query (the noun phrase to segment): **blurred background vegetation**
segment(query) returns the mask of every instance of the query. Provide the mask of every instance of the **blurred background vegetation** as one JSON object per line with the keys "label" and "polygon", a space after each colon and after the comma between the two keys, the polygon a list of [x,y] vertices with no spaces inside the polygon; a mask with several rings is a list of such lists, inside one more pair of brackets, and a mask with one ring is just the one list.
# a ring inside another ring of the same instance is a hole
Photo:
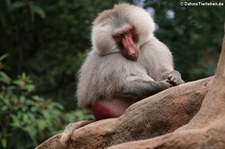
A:
{"label": "blurred background vegetation", "polygon": [[155,20],[157,27],[155,34],[160,40],[167,44],[172,51],[174,56],[176,69],[181,72],[185,81],[189,81],[213,75],[215,71],[218,58],[221,48],[221,44],[224,33],[223,27],[225,16],[225,6],[216,7],[183,7],[179,5],[181,1],[171,2],[163,0],[147,0],[119,1],[113,0],[109,1],[95,0],[50,0],[46,1],[26,0],[1,0],[0,3],[0,107],[0,148],[7,149],[13,148],[22,149],[28,149],[32,148],[51,136],[62,131],[69,122],[77,121],[83,119],[92,119],[91,115],[80,109],[76,106],[75,98],[76,84],[76,74],[91,46],[90,41],[90,34],[91,24],[93,20],[100,11],[111,7],[118,2],[129,2],[144,7],[152,15]]}

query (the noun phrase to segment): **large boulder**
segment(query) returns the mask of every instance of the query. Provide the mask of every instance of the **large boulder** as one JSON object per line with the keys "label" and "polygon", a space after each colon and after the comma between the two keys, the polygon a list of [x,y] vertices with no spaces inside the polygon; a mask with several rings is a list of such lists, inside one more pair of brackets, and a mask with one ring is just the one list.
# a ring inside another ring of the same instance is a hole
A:
{"label": "large boulder", "polygon": [[[108,119],[95,122],[75,130],[73,132],[69,140],[68,146],[64,148],[105,148],[117,144],[130,141],[146,139],[172,132],[176,129],[183,125],[188,123],[198,111],[200,109],[202,101],[206,94],[213,81],[213,77],[208,78],[192,82],[186,83],[182,85],[168,89],[155,95],[142,100],[130,106],[122,116],[118,118]],[[60,135],[57,135],[41,144],[37,149],[48,148],[63,148],[59,141]]]}

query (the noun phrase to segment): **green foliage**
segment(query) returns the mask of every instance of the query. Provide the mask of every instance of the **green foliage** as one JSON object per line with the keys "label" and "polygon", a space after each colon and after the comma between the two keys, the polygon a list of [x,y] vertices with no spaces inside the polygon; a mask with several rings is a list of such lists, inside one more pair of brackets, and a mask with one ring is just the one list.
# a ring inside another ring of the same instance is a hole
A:
{"label": "green foliage", "polygon": [[[32,148],[39,144],[40,142],[63,129],[65,124],[75,121],[83,119],[89,119],[93,118],[89,116],[84,116],[84,113],[80,110],[65,114],[63,112],[64,109],[63,106],[51,100],[48,100],[41,97],[33,94],[35,86],[32,82],[31,78],[24,72],[15,79],[13,79],[6,74],[1,68],[0,70],[0,122],[1,120],[0,129],[0,148],[8,149],[13,148],[21,149]],[[1,61],[7,56],[5,55],[0,58],[0,63],[3,67],[3,65]]]}
{"label": "green foliage", "polygon": [[111,7],[114,3],[118,2],[116,0],[108,1],[94,0],[96,1],[86,0],[61,0],[57,1],[51,0],[46,1],[24,0],[2,0],[0,3],[0,42],[0,54],[9,53],[9,56],[7,60],[7,64],[11,69],[7,69],[8,73],[13,76],[24,71],[28,73],[32,78],[37,86],[36,93],[47,98],[51,98],[67,107],[67,111],[75,108],[75,104],[66,104],[69,103],[74,103],[76,86],[76,78],[75,76],[84,58],[85,52],[90,49],[90,27],[93,20],[97,13],[104,9]]}
{"label": "green foliage", "polygon": [[[221,48],[222,40],[224,32],[223,29],[225,14],[225,6],[215,7],[187,7],[181,6],[179,1],[170,2],[172,1],[157,0],[159,1],[147,1],[145,6],[153,8],[155,12],[154,18],[158,26],[158,30],[156,30],[156,36],[161,40],[167,44],[172,51],[174,55],[176,68],[181,71],[183,76],[186,81],[199,79],[205,77],[209,76],[214,74],[216,68],[217,62]],[[168,17],[168,11],[172,11],[174,13],[174,17]]]}
{"label": "green foliage", "polygon": [[[53,102],[31,94],[34,88],[34,86],[31,81],[29,77],[24,73],[15,80],[11,79],[7,74],[0,70],[0,84],[1,88],[0,97],[0,103],[1,107],[0,111],[1,127],[0,136],[1,140],[0,144],[1,148],[26,148],[30,147],[35,144],[36,146],[38,141],[36,138],[42,139],[47,135],[53,134],[59,127],[61,123],[60,117],[62,109],[63,109],[61,105]],[[47,133],[43,133],[45,130]],[[16,139],[18,141],[12,141]]]}

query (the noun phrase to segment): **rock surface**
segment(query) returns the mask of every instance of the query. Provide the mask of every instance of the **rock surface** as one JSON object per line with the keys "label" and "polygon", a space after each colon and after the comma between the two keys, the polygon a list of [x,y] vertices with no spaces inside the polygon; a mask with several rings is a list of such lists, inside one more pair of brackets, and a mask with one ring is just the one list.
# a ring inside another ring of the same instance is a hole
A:
{"label": "rock surface", "polygon": [[59,141],[61,135],[54,136],[37,147],[39,149],[62,149],[67,148],[72,149],[97,149],[105,148],[116,149],[127,149],[166,148],[225,148],[225,39],[224,39],[222,51],[219,61],[215,77],[208,78],[192,82],[186,83],[182,85],[168,89],[155,95],[142,100],[130,106],[122,116],[118,118],[108,119],[94,122],[78,129],[75,129],[69,139],[69,141],[65,147]]}
{"label": "rock surface", "polygon": [[[146,139],[172,132],[176,129],[185,124],[187,124],[198,111],[205,96],[213,80],[213,77],[208,78],[192,82],[186,83],[182,85],[168,89],[160,93],[150,97],[142,100],[130,106],[122,116],[118,118],[108,119],[95,122],[78,129],[74,130],[72,135],[66,148],[105,148],[117,144],[130,141]],[[56,146],[59,148],[63,148],[59,141],[59,135],[56,137],[50,138],[38,147],[38,149],[46,148],[51,149],[55,148]]]}

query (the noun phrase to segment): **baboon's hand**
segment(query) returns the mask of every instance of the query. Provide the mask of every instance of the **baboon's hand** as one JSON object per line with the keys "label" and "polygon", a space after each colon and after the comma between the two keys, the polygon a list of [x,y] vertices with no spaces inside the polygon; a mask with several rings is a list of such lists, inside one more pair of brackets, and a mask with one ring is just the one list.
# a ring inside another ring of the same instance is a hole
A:
{"label": "baboon's hand", "polygon": [[172,71],[168,76],[167,81],[168,82],[174,86],[179,85],[184,83],[184,82],[181,77],[180,73],[177,71],[176,70]]}

